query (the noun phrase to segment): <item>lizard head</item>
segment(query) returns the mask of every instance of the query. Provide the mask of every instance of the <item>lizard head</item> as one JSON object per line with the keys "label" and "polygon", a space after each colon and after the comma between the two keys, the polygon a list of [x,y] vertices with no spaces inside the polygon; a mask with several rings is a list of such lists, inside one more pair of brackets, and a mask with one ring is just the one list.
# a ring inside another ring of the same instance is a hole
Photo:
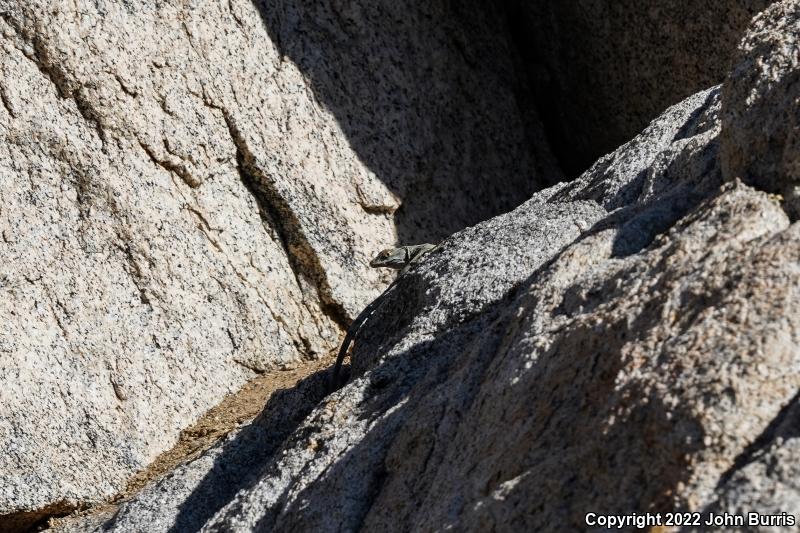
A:
{"label": "lizard head", "polygon": [[377,254],[370,263],[370,266],[374,268],[381,267],[400,269],[407,265],[408,261],[406,250],[402,248],[394,248],[390,249],[386,249]]}

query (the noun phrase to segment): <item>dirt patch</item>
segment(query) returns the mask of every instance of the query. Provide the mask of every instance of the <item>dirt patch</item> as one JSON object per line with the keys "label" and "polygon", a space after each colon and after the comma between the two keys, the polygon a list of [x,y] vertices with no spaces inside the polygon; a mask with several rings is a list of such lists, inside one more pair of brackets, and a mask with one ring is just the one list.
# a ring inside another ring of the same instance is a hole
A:
{"label": "dirt patch", "polygon": [[37,530],[48,528],[65,529],[84,529],[78,524],[97,525],[111,518],[121,504],[133,497],[148,484],[162,477],[180,465],[196,458],[232,431],[250,422],[261,412],[271,395],[277,391],[294,387],[299,381],[308,376],[331,366],[335,360],[334,352],[319,360],[301,363],[295,367],[269,372],[259,375],[247,383],[238,391],[225,397],[222,402],[205,413],[196,423],[182,431],[175,446],[159,455],[148,467],[134,475],[124,490],[108,503],[96,505],[61,517],[52,517]]}
{"label": "dirt patch", "polygon": [[0,533],[15,533],[29,531],[39,531],[46,527],[47,518],[54,515],[65,515],[75,510],[75,506],[65,502],[56,502],[36,511],[14,513],[0,516]]}
{"label": "dirt patch", "polygon": [[330,356],[319,360],[301,364],[294,368],[269,372],[258,376],[243,386],[239,391],[228,396],[219,404],[208,411],[193,425],[181,432],[178,443],[171,449],[162,453],[150,466],[136,474],[128,484],[124,492],[115,498],[116,502],[127,498],[141,490],[145,485],[169,472],[182,463],[194,459],[233,430],[251,421],[261,412],[270,396],[276,391],[293,387],[302,379],[331,365],[335,359]]}

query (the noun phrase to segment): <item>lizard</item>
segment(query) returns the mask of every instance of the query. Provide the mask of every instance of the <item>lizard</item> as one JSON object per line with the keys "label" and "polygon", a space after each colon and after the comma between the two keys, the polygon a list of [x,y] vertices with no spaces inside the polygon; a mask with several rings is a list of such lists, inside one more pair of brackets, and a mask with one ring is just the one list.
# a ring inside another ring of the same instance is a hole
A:
{"label": "lizard", "polygon": [[342,364],[350,346],[361,327],[374,312],[384,298],[396,285],[403,276],[413,265],[417,263],[428,253],[438,246],[430,243],[385,249],[376,255],[369,264],[371,268],[390,268],[400,270],[398,277],[374,300],[357,316],[348,329],[339,351],[333,371],[330,389],[334,390],[339,387],[339,376]]}

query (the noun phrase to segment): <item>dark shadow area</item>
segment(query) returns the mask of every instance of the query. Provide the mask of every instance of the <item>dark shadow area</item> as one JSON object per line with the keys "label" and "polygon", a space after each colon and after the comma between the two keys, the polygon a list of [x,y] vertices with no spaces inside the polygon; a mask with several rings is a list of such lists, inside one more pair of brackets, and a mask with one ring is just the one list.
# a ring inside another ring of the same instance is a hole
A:
{"label": "dark shadow area", "polygon": [[385,0],[358,4],[307,0],[255,1],[270,37],[283,57],[295,64],[306,77],[318,101],[333,114],[360,160],[403,202],[394,216],[400,242],[436,242],[456,231],[516,207],[543,186],[562,179],[531,106],[527,75],[520,71],[514,44],[509,36],[504,5],[473,0],[462,2],[443,0],[424,2]]}
{"label": "dark shadow area", "polygon": [[707,96],[703,103],[695,109],[685,123],[673,138],[673,141],[689,138],[706,132],[716,125],[716,121],[709,117],[709,110],[713,108],[717,102],[721,101],[721,86],[709,91]]}
{"label": "dark shadow area", "polygon": [[728,72],[733,53],[752,17],[775,0],[740,0],[728,2],[706,2],[646,0],[619,0],[612,2],[592,2],[537,0],[505,0],[517,49],[523,60],[523,70],[528,73],[543,125],[554,152],[568,179],[576,177],[600,157],[614,150],[637,134],[668,107],[699,91],[723,82]]}
{"label": "dark shadow area", "polygon": [[526,87],[527,91],[520,95],[520,101],[524,102],[526,111],[536,109],[536,119],[541,121],[548,143],[566,178],[570,179],[578,176],[592,164],[603,153],[580,153],[570,138],[570,133],[566,130],[567,118],[562,107],[553,104],[560,100],[560,92],[557,81],[548,69],[547,58],[543,57],[529,18],[528,7],[515,0],[507,2],[506,15],[509,34],[518,58],[518,70],[527,80]]}
{"label": "dark shadow area", "polygon": [[562,109],[550,104],[556,100],[558,95],[558,87],[546,67],[544,58],[541,57],[526,17],[519,5],[512,1],[505,1],[504,6],[505,26],[511,48],[509,56],[513,62],[515,72],[521,81],[515,85],[515,96],[518,103],[519,114],[524,124],[527,144],[533,147],[540,143],[550,149],[536,151],[536,166],[543,188],[564,180],[568,180],[578,176],[588,166],[575,157],[573,144],[555,125],[563,123],[564,119]]}
{"label": "dark shadow area", "polygon": [[642,205],[636,205],[619,210],[610,216],[603,224],[609,226],[618,224],[618,230],[613,243],[612,252],[614,257],[622,258],[635,254],[648,247],[657,236],[665,233],[684,217],[712,195],[714,190],[721,185],[721,178],[716,180],[712,178],[703,189],[682,185]]}
{"label": "dark shadow area", "polygon": [[[576,177],[604,154],[610,152],[640,132],[659,113],[693,93],[723,81],[729,51],[760,4],[730,12],[719,6],[687,6],[695,16],[689,26],[703,28],[718,19],[731,23],[722,36],[682,28],[686,14],[673,6],[628,1],[588,7],[568,2],[501,0],[496,2],[437,0],[426,2],[381,0],[360,4],[306,0],[254,0],[268,34],[282,56],[302,71],[316,98],[334,116],[358,157],[403,203],[394,216],[400,242],[435,242],[465,227],[514,208],[544,186]],[[631,34],[628,16],[642,24],[646,31]],[[688,68],[676,70],[672,62],[685,63]],[[710,46],[720,37],[725,46]],[[362,204],[367,211],[376,207]]]}
{"label": "dark shadow area", "polygon": [[[642,189],[647,173],[643,171],[627,184],[620,189],[616,196],[628,198],[630,204],[613,212],[590,228],[578,241],[584,239],[593,234],[612,228],[617,229],[612,248],[613,257],[622,258],[635,254],[649,246],[658,235],[665,233],[685,216],[719,191],[722,181],[721,175],[717,169],[712,167],[695,183],[680,183],[670,189],[666,189],[648,201],[640,204],[635,201],[642,193]],[[586,190],[590,194],[591,184]]]}

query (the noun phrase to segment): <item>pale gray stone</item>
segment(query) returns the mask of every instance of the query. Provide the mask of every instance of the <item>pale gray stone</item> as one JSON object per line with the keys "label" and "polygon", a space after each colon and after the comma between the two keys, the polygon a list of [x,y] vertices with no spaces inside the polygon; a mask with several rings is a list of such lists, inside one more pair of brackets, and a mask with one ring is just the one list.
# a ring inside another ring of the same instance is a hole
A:
{"label": "pale gray stone", "polygon": [[[586,530],[585,513],[745,509],[772,512],[797,509],[797,399],[800,388],[800,232],[768,185],[744,183],[729,173],[731,108],[748,81],[731,74],[737,89],[711,87],[667,109],[636,137],[596,163],[576,180],[530,194],[537,184],[557,176],[544,144],[537,123],[517,116],[519,89],[505,31],[492,34],[508,14],[492,4],[459,9],[448,3],[246,3],[96,2],[82,4],[0,3],[4,83],[0,111],[0,215],[1,365],[9,387],[0,388],[0,509],[11,528],[115,494],[134,471],[172,443],[181,428],[259,370],[324,352],[334,346],[341,328],[387,281],[365,264],[378,243],[452,234],[388,293],[355,339],[348,385],[328,394],[329,372],[321,372],[271,398],[259,418],[148,486],[113,513],[64,521],[62,531],[578,531]],[[743,47],[774,80],[789,80],[798,66],[773,50],[796,50],[793,31],[778,14],[795,7],[786,1],[756,21],[744,44],[769,36],[770,53]],[[758,116],[771,125],[780,110],[750,116],[740,131],[759,136]],[[791,146],[792,128],[778,128],[772,146]],[[765,176],[785,179],[783,160],[765,168]],[[777,99],[779,109],[796,112],[796,101]],[[518,202],[519,208],[463,229]]]}
{"label": "pale gray stone", "polygon": [[106,499],[121,491],[129,477],[175,443],[180,431],[258,372],[328,354],[351,319],[389,280],[366,264],[375,252],[398,240],[435,239],[520,204],[537,188],[547,143],[529,144],[531,130],[518,117],[514,93],[517,82],[503,36],[490,31],[500,12],[490,6],[467,10],[460,20],[445,1],[420,4],[385,2],[353,6],[307,2],[259,4],[246,0],[219,2],[85,0],[69,2],[0,0],[0,293],[0,515],[7,525]]}
{"label": "pale gray stone", "polygon": [[723,126],[721,159],[726,179],[741,179],[766,191],[782,195],[788,212],[793,219],[800,219],[800,103],[800,2],[787,0],[775,4],[755,18],[751,27],[738,47],[734,65],[724,86]]}
{"label": "pale gray stone", "polygon": [[[282,444],[255,462],[237,446],[238,436],[145,490],[102,527],[111,531],[147,530],[202,531],[343,530],[583,530],[586,508],[623,513],[651,504],[665,508],[701,508],[715,499],[718,482],[729,473],[754,436],[764,432],[800,387],[800,362],[792,340],[800,331],[800,316],[787,311],[798,294],[800,274],[795,253],[800,236],[773,198],[737,183],[724,186],[717,161],[720,91],[712,88],[669,109],[637,138],[602,160],[576,182],[544,190],[514,211],[455,234],[410,272],[373,315],[355,343],[352,382],[317,405]],[[209,480],[226,497],[206,500]],[[232,480],[214,471],[235,473]]]}
{"label": "pale gray stone", "polygon": [[[800,455],[800,396],[796,395],[768,427],[746,448],[739,455],[730,469],[722,475],[716,491],[714,501],[703,509],[703,517],[712,514],[723,517],[727,514],[736,517],[742,517],[745,525],[725,528],[730,531],[764,532],[777,531],[784,532],[797,531],[798,526],[796,510],[800,507],[800,463],[797,459]],[[762,515],[759,519],[774,520],[765,524],[750,525],[750,512]],[[795,517],[795,524],[789,524],[783,519],[787,513]],[[685,528],[689,531],[708,531],[720,528]]]}

